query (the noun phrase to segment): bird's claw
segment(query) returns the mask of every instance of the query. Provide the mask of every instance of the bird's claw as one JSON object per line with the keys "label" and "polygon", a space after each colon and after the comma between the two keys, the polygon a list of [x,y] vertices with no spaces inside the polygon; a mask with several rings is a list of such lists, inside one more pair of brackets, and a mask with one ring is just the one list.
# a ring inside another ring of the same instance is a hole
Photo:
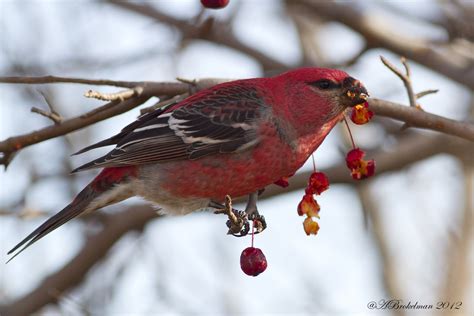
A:
{"label": "bird's claw", "polygon": [[267,226],[266,221],[264,216],[259,214],[257,210],[253,213],[248,215],[249,220],[253,221],[254,225],[254,234],[256,234],[260,233],[267,228]]}
{"label": "bird's claw", "polygon": [[228,194],[225,198],[225,204],[223,208],[219,209],[214,212],[216,214],[223,214],[227,215],[229,219],[226,224],[229,229],[228,234],[239,237],[246,236],[250,230],[250,226],[248,222],[247,213],[233,209],[232,206],[232,199]]}
{"label": "bird's claw", "polygon": [[218,214],[224,214],[228,216],[228,219],[226,223],[228,230],[227,234],[232,235],[236,237],[243,237],[248,235],[250,231],[250,221],[253,221],[254,233],[255,234],[261,233],[267,226],[264,216],[259,214],[256,209],[249,213],[242,211],[237,210],[232,208],[232,201],[231,197],[227,195],[225,199],[225,205],[221,208],[218,209],[213,213]]}

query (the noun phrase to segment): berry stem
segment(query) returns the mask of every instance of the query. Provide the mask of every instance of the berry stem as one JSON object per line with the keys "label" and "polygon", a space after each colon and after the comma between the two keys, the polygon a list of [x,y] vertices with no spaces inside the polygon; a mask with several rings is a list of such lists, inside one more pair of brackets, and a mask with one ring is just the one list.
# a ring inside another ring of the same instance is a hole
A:
{"label": "berry stem", "polygon": [[344,117],[344,121],[348,131],[350,138],[353,148],[354,150],[356,147],[351,131],[348,123],[346,117]]}
{"label": "berry stem", "polygon": [[255,223],[256,222],[252,221],[252,229],[251,242],[251,246],[253,249],[254,245],[254,227]]}

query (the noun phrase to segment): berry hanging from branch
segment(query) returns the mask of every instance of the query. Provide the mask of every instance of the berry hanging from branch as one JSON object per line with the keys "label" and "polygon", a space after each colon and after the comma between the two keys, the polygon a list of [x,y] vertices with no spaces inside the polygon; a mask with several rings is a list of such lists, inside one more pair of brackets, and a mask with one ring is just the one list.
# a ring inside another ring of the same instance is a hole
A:
{"label": "berry hanging from branch", "polygon": [[319,224],[315,220],[315,218],[320,219],[319,215],[320,207],[313,195],[319,195],[323,192],[329,188],[329,181],[327,176],[322,172],[318,172],[317,173],[314,158],[312,155],[313,163],[313,168],[314,172],[310,176],[307,186],[305,190],[305,194],[302,199],[298,206],[297,211],[299,216],[303,216],[306,215],[306,219],[304,220],[303,225],[304,230],[307,235],[316,235],[319,230]]}
{"label": "berry hanging from branch", "polygon": [[242,271],[246,274],[250,276],[257,276],[266,270],[267,264],[266,258],[261,249],[254,247],[254,238],[255,224],[253,221],[252,226],[251,246],[243,250],[241,254],[240,260],[240,264]]}
{"label": "berry hanging from branch", "polygon": [[201,4],[206,8],[211,9],[221,9],[227,6],[229,2],[229,0],[201,0]]}

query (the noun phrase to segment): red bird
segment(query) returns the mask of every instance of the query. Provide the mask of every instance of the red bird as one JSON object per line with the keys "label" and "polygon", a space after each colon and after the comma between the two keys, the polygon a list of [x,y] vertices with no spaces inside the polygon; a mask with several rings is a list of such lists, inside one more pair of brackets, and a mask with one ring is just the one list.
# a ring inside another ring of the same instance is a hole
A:
{"label": "red bird", "polygon": [[94,168],[104,168],[96,178],[80,192],[71,203],[36,229],[8,253],[17,255],[44,236],[80,214],[90,212],[137,195],[157,204],[166,214],[186,214],[202,208],[219,208],[226,195],[234,197],[249,195],[246,213],[251,218],[259,217],[256,206],[258,192],[283,177],[294,174],[318,147],[335,124],[340,120],[346,108],[363,102],[367,97],[367,91],[360,82],[341,70],[318,68],[305,68],[295,70],[270,78],[258,78],[227,82],[199,92],[178,103],[143,115],[123,129],[117,135],[83,149],[79,153],[103,146],[116,145],[114,149],[104,156],[77,168],[73,172]]}

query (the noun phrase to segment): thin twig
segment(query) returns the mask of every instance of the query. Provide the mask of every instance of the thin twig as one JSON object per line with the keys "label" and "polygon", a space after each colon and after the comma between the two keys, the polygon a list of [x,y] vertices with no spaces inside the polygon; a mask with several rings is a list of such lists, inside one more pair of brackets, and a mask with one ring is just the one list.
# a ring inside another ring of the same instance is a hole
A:
{"label": "thin twig", "polygon": [[136,87],[134,88],[121,91],[114,93],[102,93],[97,91],[91,90],[87,90],[89,91],[85,92],[84,96],[88,98],[93,98],[104,101],[123,101],[130,98],[134,96],[140,95],[143,91],[143,87]]}
{"label": "thin twig", "polygon": [[318,18],[323,18],[330,21],[342,23],[361,35],[368,43],[374,47],[384,48],[405,57],[429,68],[449,78],[470,89],[474,89],[474,72],[469,71],[469,58],[440,46],[434,47],[430,44],[430,40],[419,36],[402,35],[394,24],[390,23],[390,19],[386,19],[378,12],[374,13],[369,10],[363,10],[360,6],[355,6],[348,2],[320,1],[301,0],[299,1],[286,1],[292,5],[298,5],[303,6],[303,10],[314,15]]}
{"label": "thin twig", "polygon": [[47,111],[40,109],[36,107],[32,107],[31,110],[31,112],[41,115],[50,119],[57,125],[61,123],[63,119],[62,118],[60,115],[54,112]]}
{"label": "thin twig", "polygon": [[[67,134],[71,132],[93,124],[100,121],[125,112],[147,101],[152,96],[146,95],[141,96],[120,102],[113,101],[86,114],[81,116],[65,120],[58,124],[46,127],[42,129],[25,134],[11,137],[0,142],[0,153],[4,155],[0,159],[0,164],[7,166],[11,162],[14,153],[25,147],[53,138]],[[87,115],[93,111],[94,115]]]}
{"label": "thin twig", "polygon": [[416,99],[419,99],[425,96],[439,92],[439,89],[430,89],[428,90],[422,91],[418,93],[415,94]]}
{"label": "thin twig", "polygon": [[142,3],[126,1],[112,0],[108,0],[107,2],[114,5],[131,12],[146,16],[176,28],[182,32],[184,38],[188,38],[206,40],[226,46],[248,55],[254,58],[260,62],[264,70],[275,70],[288,69],[289,65],[284,64],[246,44],[239,40],[229,28],[228,21],[222,22],[215,20],[210,31],[203,32],[201,28],[197,27],[194,23],[168,15],[158,10],[153,6],[146,3]]}
{"label": "thin twig", "polygon": [[100,85],[122,87],[129,88],[133,88],[137,86],[142,86],[146,84],[145,82],[120,81],[97,79],[89,79],[69,77],[51,76],[29,77],[8,76],[6,77],[0,77],[0,83],[21,84],[42,84],[65,83],[85,84],[90,85]]}
{"label": "thin twig", "polygon": [[392,64],[385,58],[383,56],[379,56],[384,65],[388,68],[400,78],[404,84],[407,91],[410,106],[413,107],[417,107],[416,98],[415,94],[414,94],[411,80],[410,75],[411,77],[411,72],[408,64],[406,59],[402,56],[401,61],[405,69],[406,73],[404,74],[397,68]]}

